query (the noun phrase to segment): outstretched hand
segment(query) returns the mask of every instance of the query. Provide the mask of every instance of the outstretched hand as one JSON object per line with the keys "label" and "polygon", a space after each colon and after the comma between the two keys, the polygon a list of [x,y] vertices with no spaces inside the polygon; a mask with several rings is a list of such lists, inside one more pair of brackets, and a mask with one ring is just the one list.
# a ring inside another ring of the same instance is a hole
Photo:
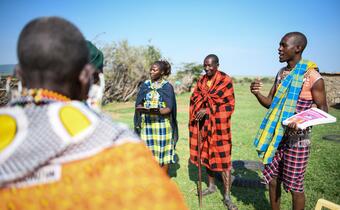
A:
{"label": "outstretched hand", "polygon": [[251,83],[250,87],[250,91],[255,95],[257,95],[259,93],[263,86],[263,84],[259,78],[257,78]]}
{"label": "outstretched hand", "polygon": [[203,119],[204,115],[205,117],[206,112],[206,108],[203,108],[199,110],[195,117],[195,120],[199,120]]}

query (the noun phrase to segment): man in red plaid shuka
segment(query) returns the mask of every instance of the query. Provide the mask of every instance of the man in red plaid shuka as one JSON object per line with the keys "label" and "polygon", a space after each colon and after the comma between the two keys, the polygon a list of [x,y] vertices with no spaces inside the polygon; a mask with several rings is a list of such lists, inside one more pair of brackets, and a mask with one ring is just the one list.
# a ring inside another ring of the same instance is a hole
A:
{"label": "man in red plaid shuka", "polygon": [[214,172],[222,172],[222,176],[224,187],[224,202],[228,209],[238,209],[231,201],[230,194],[231,178],[230,174],[231,164],[231,129],[230,131],[231,116],[234,110],[234,104],[235,104],[233,87],[231,78],[226,74],[218,70],[219,63],[218,56],[211,54],[204,59],[204,69],[206,74],[199,79],[190,100],[190,116],[189,120],[190,142],[190,160],[193,164],[198,165],[198,133],[197,122],[200,121],[200,129],[202,142],[200,146],[201,150],[201,162],[206,168],[208,176],[208,188],[202,191],[202,196],[216,192],[217,188],[215,184]]}

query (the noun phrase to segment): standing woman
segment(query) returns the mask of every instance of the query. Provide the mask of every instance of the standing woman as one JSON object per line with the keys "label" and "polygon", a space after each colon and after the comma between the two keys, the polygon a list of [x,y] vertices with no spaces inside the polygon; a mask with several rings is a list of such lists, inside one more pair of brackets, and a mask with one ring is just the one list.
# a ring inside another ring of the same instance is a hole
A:
{"label": "standing woman", "polygon": [[174,149],[178,139],[178,131],[176,115],[177,115],[176,100],[173,86],[163,78],[171,74],[171,65],[165,60],[160,61],[156,61],[150,68],[150,80],[145,81],[141,86],[138,95],[137,94],[136,107],[134,122],[135,130],[145,142],[164,171],[168,174],[169,163],[175,163],[175,154]]}

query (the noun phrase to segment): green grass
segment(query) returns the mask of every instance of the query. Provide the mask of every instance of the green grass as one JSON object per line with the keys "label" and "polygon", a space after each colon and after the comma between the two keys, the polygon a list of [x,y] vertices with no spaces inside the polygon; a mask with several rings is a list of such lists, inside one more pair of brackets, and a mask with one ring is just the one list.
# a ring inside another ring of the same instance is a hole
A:
{"label": "green grass", "polygon": [[[340,122],[337,123],[315,126],[312,135],[312,146],[310,158],[305,179],[306,203],[306,209],[314,209],[316,203],[319,198],[324,198],[339,204],[340,200],[340,143],[322,140],[322,136],[329,134],[340,134]],[[258,160],[254,147],[252,146],[253,138],[266,111],[257,101],[255,97],[249,92],[249,84],[237,83],[235,85],[236,108],[232,118],[232,140],[233,144],[232,157],[233,160]],[[189,155],[188,128],[188,105],[190,96],[189,92],[178,96],[177,95],[179,132],[180,136],[176,151],[179,159],[178,163],[171,166],[170,171],[170,175],[173,181],[177,183],[190,209],[198,209],[198,202],[196,194],[197,168],[188,163]],[[264,210],[269,209],[268,190],[256,188],[232,187],[232,199],[238,206],[240,210]],[[133,123],[134,102],[128,102],[126,103],[117,103],[109,104],[104,107],[104,111],[108,112],[114,119],[127,123],[132,129]],[[210,210],[225,209],[222,203],[222,193],[216,193],[203,198],[203,209]],[[251,178],[259,178],[261,174],[260,171],[239,170],[233,171],[233,175]],[[282,209],[291,209],[291,195],[283,191],[281,202]],[[329,112],[340,120],[340,110],[330,108]],[[263,92],[268,93],[270,86],[266,84]],[[206,175],[203,169],[203,178],[206,179]],[[222,189],[221,182],[218,189]],[[202,188],[206,187],[205,181]]]}

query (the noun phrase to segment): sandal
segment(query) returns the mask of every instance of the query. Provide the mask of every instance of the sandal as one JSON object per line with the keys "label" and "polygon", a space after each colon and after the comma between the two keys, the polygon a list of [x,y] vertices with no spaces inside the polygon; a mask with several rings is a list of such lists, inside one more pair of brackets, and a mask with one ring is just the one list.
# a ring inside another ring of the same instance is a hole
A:
{"label": "sandal", "polygon": [[216,186],[212,188],[206,188],[206,189],[202,191],[202,196],[204,196],[215,193],[217,190]]}
{"label": "sandal", "polygon": [[230,198],[229,199],[225,199],[223,200],[224,206],[225,204],[228,209],[229,210],[238,210],[238,207],[233,203],[232,202]]}
{"label": "sandal", "polygon": [[[204,196],[215,193],[217,191],[217,187],[215,186],[210,188],[209,187],[203,190],[202,192],[202,196]],[[198,196],[197,192],[196,195]]]}

